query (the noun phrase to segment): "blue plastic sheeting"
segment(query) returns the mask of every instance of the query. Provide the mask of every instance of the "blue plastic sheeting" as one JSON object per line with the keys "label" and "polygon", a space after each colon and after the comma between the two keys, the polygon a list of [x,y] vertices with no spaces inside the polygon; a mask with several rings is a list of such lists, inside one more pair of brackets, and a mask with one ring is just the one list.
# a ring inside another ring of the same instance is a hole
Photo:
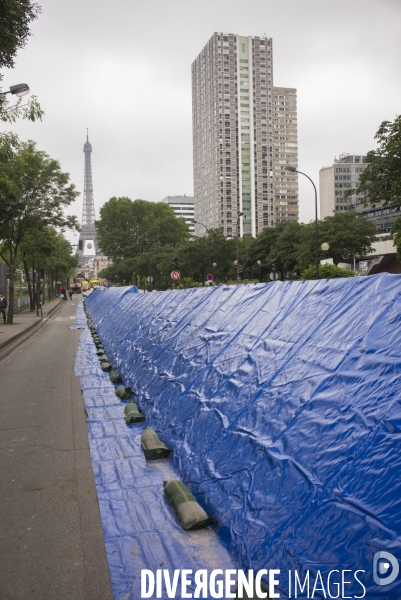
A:
{"label": "blue plastic sheeting", "polygon": [[70,326],[70,329],[74,330],[81,329],[85,329],[87,326],[87,319],[85,313],[83,309],[83,300],[79,300],[81,301],[78,304],[77,313],[76,311],[75,321],[74,325]]}
{"label": "blue plastic sheeting", "polygon": [[138,288],[135,286],[116,287],[112,286],[108,288],[96,288],[87,296],[86,305],[90,311],[94,320],[99,319],[108,314],[124,295],[138,293]]}
{"label": "blue plastic sheeting", "polygon": [[[297,570],[303,581],[308,568],[312,581],[318,570],[325,576],[333,569],[366,570],[359,574],[368,590],[367,598],[399,599],[399,580],[384,587],[373,582],[372,565],[374,554],[385,549],[401,560],[401,417],[400,276],[384,274],[371,277],[200,289],[123,295],[104,319],[99,303],[94,321],[108,355],[124,377],[125,384],[132,387],[151,427],[163,432],[163,441],[174,450],[173,461],[185,482],[208,513],[220,519],[219,534],[244,569],[281,568],[280,587],[282,598],[288,594],[288,570]],[[350,596],[362,594],[362,588],[351,575],[353,583],[345,587]],[[315,591],[315,598],[325,597],[323,591]]]}
{"label": "blue plastic sheeting", "polygon": [[[87,327],[80,338],[75,370],[80,379],[83,399],[88,418],[88,436],[113,591],[115,600],[136,600],[141,598],[140,587],[141,569],[148,569],[155,573],[157,569],[167,569],[172,580],[174,569],[211,570],[218,568],[227,569],[238,569],[212,528],[190,532],[183,531],[174,513],[164,498],[163,479],[179,479],[179,474],[169,459],[149,462],[145,461],[140,442],[141,433],[147,422],[141,425],[127,426],[124,419],[124,408],[127,402],[121,402],[115,394],[108,375],[101,370],[93,341]],[[77,312],[77,321],[84,314],[81,302]],[[194,583],[187,588],[192,591],[196,588]],[[163,589],[163,600],[168,597]],[[163,439],[163,430],[158,433]]]}

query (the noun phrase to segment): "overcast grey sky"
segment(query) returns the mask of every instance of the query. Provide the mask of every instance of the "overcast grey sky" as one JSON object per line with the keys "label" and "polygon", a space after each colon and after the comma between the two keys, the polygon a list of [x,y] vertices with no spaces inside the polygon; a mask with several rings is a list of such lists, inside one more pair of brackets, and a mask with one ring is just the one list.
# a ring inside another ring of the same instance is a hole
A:
{"label": "overcast grey sky", "polygon": [[[12,127],[23,139],[34,139],[40,149],[60,160],[63,170],[69,172],[81,195],[70,211],[81,219],[84,166],[83,146],[88,126],[93,149],[92,163],[96,216],[101,205],[114,195],[158,201],[169,195],[193,192],[191,100],[191,64],[215,30],[246,35],[266,35],[273,38],[274,85],[295,87],[298,91],[299,169],[307,173],[318,184],[319,169],[343,152],[364,153],[375,147],[374,134],[383,120],[393,120],[400,111],[401,87],[401,0],[148,0],[140,2],[133,0],[38,0],[43,12],[32,26],[33,35],[17,56],[15,69],[4,73],[4,87],[26,81],[46,112],[42,123],[20,122]],[[306,222],[314,217],[313,190],[309,182],[300,175],[300,220]]]}

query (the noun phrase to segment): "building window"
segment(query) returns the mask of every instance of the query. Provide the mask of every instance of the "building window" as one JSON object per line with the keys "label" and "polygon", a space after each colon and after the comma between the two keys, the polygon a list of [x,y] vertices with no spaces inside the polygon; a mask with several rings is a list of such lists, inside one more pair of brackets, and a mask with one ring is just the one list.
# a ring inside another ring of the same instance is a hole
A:
{"label": "building window", "polygon": [[245,53],[245,44],[241,44],[241,49],[242,53]]}

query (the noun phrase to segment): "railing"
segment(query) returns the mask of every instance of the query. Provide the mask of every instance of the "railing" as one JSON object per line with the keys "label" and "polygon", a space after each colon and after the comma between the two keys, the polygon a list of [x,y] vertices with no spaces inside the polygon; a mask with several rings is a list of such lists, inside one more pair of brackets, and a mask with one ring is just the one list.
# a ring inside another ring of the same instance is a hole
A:
{"label": "railing", "polygon": [[29,297],[28,295],[17,298],[13,300],[13,313],[18,312],[29,306],[30,302]]}
{"label": "railing", "polygon": [[370,272],[374,266],[380,264],[380,263],[384,257],[383,255],[382,255],[368,261],[364,261],[362,262],[366,262],[366,266],[363,267],[365,268],[360,268],[358,272],[357,271],[357,275],[365,276],[369,275]]}

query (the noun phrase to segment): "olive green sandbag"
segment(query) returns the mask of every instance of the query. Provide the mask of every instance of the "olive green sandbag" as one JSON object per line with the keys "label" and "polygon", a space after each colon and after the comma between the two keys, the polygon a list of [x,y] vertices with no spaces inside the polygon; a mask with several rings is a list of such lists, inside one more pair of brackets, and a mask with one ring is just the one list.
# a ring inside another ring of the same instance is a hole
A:
{"label": "olive green sandbag", "polygon": [[[244,588],[243,591],[243,595],[240,596],[244,600],[258,600],[259,597],[257,596],[255,588],[255,582],[253,582],[253,591],[252,595],[249,596],[245,590]],[[270,599],[268,587],[261,581],[261,585],[260,585],[262,592],[267,593],[267,599]],[[239,598],[238,593],[238,587],[235,591],[235,598],[237,599]]]}
{"label": "olive green sandbag", "polygon": [[104,354],[104,348],[101,346],[102,347],[98,348],[96,353],[99,357],[100,356]]}
{"label": "olive green sandbag", "polygon": [[193,530],[203,528],[211,524],[217,525],[218,521],[214,517],[209,517],[203,509],[198,503],[187,487],[180,480],[172,480],[168,481],[163,481],[165,495],[170,504],[175,511],[184,530]]}
{"label": "olive green sandbag", "polygon": [[121,377],[118,373],[115,368],[112,368],[109,373],[110,380],[113,384],[116,383],[120,383],[122,382],[122,378]]}
{"label": "olive green sandbag", "polygon": [[167,448],[164,443],[160,440],[156,432],[149,428],[145,428],[142,433],[141,438],[141,443],[144,453],[146,460],[154,460],[164,458],[168,456],[173,451]]}
{"label": "olive green sandbag", "polygon": [[126,387],[122,385],[121,385],[115,388],[115,394],[122,400],[128,400],[130,399],[132,395],[132,391],[130,387]]}
{"label": "olive green sandbag", "polygon": [[100,362],[101,369],[105,372],[109,372],[112,368],[112,367],[111,363],[107,362],[102,362],[101,364]]}
{"label": "olive green sandbag", "polygon": [[146,418],[145,414],[141,413],[137,405],[133,402],[129,402],[124,409],[125,417],[126,424],[137,423],[143,422]]}
{"label": "olive green sandbag", "polygon": [[99,357],[99,361],[102,362],[110,362],[109,358],[108,358],[107,354],[103,354]]}

